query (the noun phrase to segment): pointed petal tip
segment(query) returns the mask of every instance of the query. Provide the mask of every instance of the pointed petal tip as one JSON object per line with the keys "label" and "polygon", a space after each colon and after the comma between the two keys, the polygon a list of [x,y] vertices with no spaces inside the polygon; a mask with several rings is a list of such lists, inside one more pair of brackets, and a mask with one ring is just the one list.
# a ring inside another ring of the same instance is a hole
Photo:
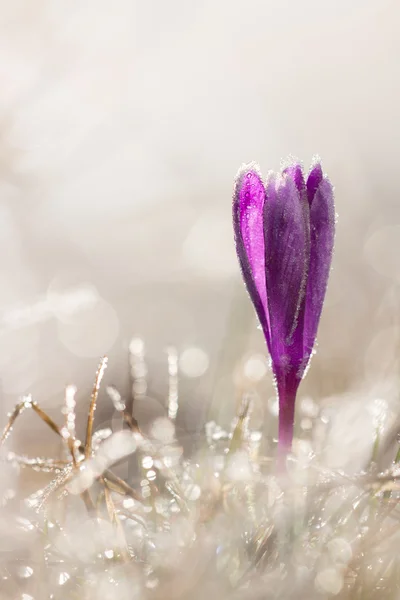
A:
{"label": "pointed petal tip", "polygon": [[308,175],[308,179],[313,173],[321,173],[321,177],[323,174],[322,163],[319,159],[318,161],[313,161],[310,168]]}
{"label": "pointed petal tip", "polygon": [[298,171],[292,172],[287,169],[279,173],[271,173],[270,177],[268,178],[267,182],[271,187],[273,184],[275,192],[279,192],[286,189],[290,193],[295,193],[299,191],[298,186],[300,183],[298,176],[301,178],[301,173]]}
{"label": "pointed petal tip", "polygon": [[334,187],[328,176],[324,171],[322,165],[322,161],[319,155],[314,155],[312,159],[311,166],[307,178],[307,186],[314,184],[316,190],[319,185],[322,181],[327,181],[332,190],[334,190]]}
{"label": "pointed petal tip", "polygon": [[283,176],[288,178],[292,180],[296,186],[299,193],[302,195],[305,188],[305,180],[302,166],[300,163],[296,162],[286,168],[282,173]]}
{"label": "pointed petal tip", "polygon": [[261,196],[265,195],[265,190],[258,164],[254,162],[251,163],[243,164],[238,172],[234,182],[233,203],[234,211],[239,209],[239,213],[248,204],[259,203]]}
{"label": "pointed petal tip", "polygon": [[324,178],[321,163],[320,161],[314,163],[309,172],[306,183],[307,193],[309,205],[311,206],[315,196],[316,192],[321,184]]}
{"label": "pointed petal tip", "polygon": [[266,189],[271,183],[271,182],[275,182],[277,178],[277,175],[275,171],[271,170],[269,170],[266,177],[265,184]]}
{"label": "pointed petal tip", "polygon": [[248,173],[254,173],[254,174],[259,176],[260,180],[261,178],[261,171],[258,163],[254,161],[252,161],[248,163],[242,163],[242,164],[238,170],[235,179],[235,183],[236,183],[243,178],[242,177]]}
{"label": "pointed petal tip", "polygon": [[293,155],[288,155],[285,159],[281,160],[280,164],[280,168],[281,172],[283,172],[287,170],[287,169],[298,168],[302,171],[303,171],[303,165],[302,161],[297,158],[297,157]]}
{"label": "pointed petal tip", "polygon": [[319,154],[314,154],[311,160],[310,171],[317,165],[319,164],[320,165],[322,164],[322,160]]}

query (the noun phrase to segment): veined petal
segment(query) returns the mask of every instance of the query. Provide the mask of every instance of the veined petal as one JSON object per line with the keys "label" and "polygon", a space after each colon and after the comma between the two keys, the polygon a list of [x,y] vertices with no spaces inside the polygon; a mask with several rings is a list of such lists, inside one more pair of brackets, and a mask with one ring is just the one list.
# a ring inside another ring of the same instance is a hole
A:
{"label": "veined petal", "polygon": [[333,251],[335,230],[335,211],[332,185],[327,178],[322,178],[312,200],[310,211],[310,260],[305,303],[304,334],[303,340],[305,356],[308,358],[311,354],[314,345],[324,300],[330,271]]}
{"label": "veined petal", "polygon": [[[304,298],[309,256],[309,236],[308,205],[304,197],[299,191],[295,182],[288,172],[280,176],[271,176],[266,185],[266,199],[264,207],[264,225],[266,284],[268,292],[268,303],[272,344],[271,353],[273,361],[282,364],[290,361],[292,352],[290,348],[298,322],[298,317]],[[302,343],[301,336],[296,335],[296,346],[300,344],[299,348],[291,348],[296,357],[302,354]]]}
{"label": "veined petal", "polygon": [[307,181],[306,188],[307,186],[307,191],[308,201],[311,206],[316,192],[323,179],[323,174],[321,165],[318,161],[312,168],[308,176]]}
{"label": "veined petal", "polygon": [[301,165],[295,163],[290,165],[284,169],[283,174],[287,174],[294,182],[300,194],[304,194],[306,189],[304,177]]}
{"label": "veined petal", "polygon": [[263,211],[265,199],[265,188],[255,165],[248,165],[241,169],[236,180],[233,205],[233,218],[236,249],[246,287],[254,305],[266,338],[268,349],[270,346],[269,317],[265,273],[265,258],[263,220]]}

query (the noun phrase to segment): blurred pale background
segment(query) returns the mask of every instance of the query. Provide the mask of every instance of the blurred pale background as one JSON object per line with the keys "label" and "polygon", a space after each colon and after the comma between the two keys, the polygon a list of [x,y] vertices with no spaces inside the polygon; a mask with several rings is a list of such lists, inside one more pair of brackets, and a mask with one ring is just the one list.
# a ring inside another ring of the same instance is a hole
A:
{"label": "blurred pale background", "polygon": [[399,201],[400,89],[400,4],[395,0],[169,0],[64,0],[0,0],[0,287],[1,333],[0,338],[1,422],[21,394],[30,393],[56,417],[66,383],[80,385],[80,409],[83,413],[99,355],[107,353],[111,359],[106,379],[129,393],[128,344],[133,334],[145,338],[149,371],[148,394],[165,403],[168,385],[165,347],[173,343],[180,353],[195,347],[181,361],[180,391],[188,430],[199,428],[206,415],[224,417],[234,412],[238,388],[257,388],[262,396],[273,396],[271,378],[258,359],[243,364],[243,357],[264,354],[264,344],[239,276],[231,228],[231,196],[234,177],[241,163],[256,160],[265,174],[290,154],[301,158],[307,168],[316,152],[336,188],[338,228],[334,266],[319,335],[319,348],[302,391],[316,400],[349,392],[396,399],[400,264],[400,205]]}

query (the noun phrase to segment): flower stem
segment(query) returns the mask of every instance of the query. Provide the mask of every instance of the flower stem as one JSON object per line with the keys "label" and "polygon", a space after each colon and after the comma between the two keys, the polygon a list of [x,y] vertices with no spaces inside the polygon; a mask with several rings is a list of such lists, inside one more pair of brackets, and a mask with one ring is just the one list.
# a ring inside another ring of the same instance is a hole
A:
{"label": "flower stem", "polygon": [[300,381],[297,377],[290,373],[281,373],[276,375],[279,403],[279,422],[278,445],[278,463],[283,467],[287,455],[290,451],[292,446],[294,427],[295,403],[297,391]]}

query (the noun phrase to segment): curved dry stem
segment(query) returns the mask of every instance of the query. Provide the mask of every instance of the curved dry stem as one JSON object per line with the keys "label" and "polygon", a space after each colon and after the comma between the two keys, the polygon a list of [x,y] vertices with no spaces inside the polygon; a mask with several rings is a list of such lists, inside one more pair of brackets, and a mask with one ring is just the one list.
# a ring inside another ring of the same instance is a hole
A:
{"label": "curved dry stem", "polygon": [[100,386],[105,370],[107,366],[107,357],[103,357],[101,360],[97,370],[94,385],[92,390],[90,406],[88,416],[86,432],[85,451],[85,458],[89,458],[91,454],[92,450],[92,446],[93,428],[94,418]]}

